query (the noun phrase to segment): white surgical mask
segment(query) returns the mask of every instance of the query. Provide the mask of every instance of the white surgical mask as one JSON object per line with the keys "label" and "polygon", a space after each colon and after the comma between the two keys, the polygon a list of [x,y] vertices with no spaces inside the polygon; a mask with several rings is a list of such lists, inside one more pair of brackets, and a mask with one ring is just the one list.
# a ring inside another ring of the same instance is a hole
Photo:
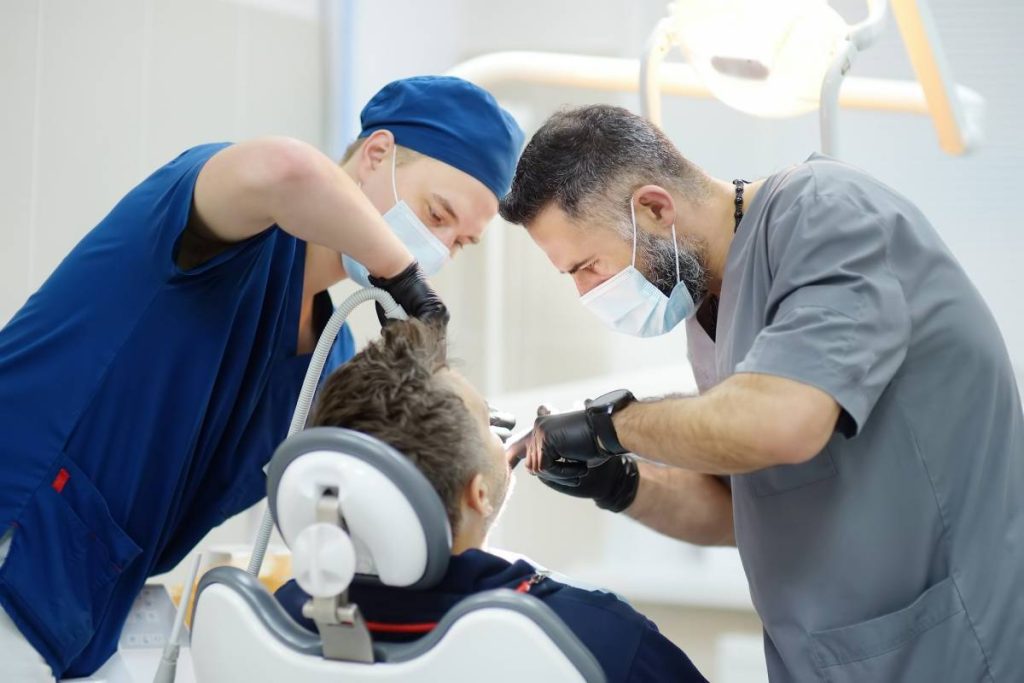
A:
{"label": "white surgical mask", "polygon": [[677,283],[668,297],[635,267],[637,246],[637,227],[634,206],[631,199],[630,203],[633,232],[633,248],[632,263],[614,276],[582,296],[581,303],[612,329],[622,333],[640,337],[651,337],[667,333],[681,322],[695,313],[697,308],[691,294],[680,276],[675,226],[672,224],[672,235],[675,252]]}
{"label": "white surgical mask", "polygon": [[[405,201],[399,199],[397,191],[396,176],[396,168],[397,148],[392,154],[392,184],[396,203],[393,208],[383,215],[383,218],[415,258],[424,274],[429,277],[439,272],[450,256],[449,250],[422,222]],[[368,270],[360,263],[350,256],[342,254],[342,262],[347,274],[355,282],[363,287],[371,287]]]}

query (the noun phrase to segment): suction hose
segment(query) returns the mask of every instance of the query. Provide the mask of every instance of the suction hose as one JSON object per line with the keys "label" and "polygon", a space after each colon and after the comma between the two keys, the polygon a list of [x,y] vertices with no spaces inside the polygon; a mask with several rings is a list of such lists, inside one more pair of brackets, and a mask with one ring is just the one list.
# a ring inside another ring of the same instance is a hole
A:
{"label": "suction hose", "polygon": [[[355,292],[339,305],[328,321],[312,355],[288,431],[288,437],[303,429],[325,364],[331,348],[343,324],[352,311],[361,304],[370,301],[380,302],[388,318],[407,319],[404,311],[386,291],[376,288],[366,288]],[[264,512],[254,545],[247,571],[254,577],[258,577],[273,530],[273,520],[268,507]]]}
{"label": "suction hose", "polygon": [[186,581],[173,624],[169,638],[164,648],[158,668],[154,676],[153,683],[173,683],[176,679],[176,667],[180,649],[179,640],[185,616],[189,608],[202,558],[202,553],[197,553],[191,571]]}

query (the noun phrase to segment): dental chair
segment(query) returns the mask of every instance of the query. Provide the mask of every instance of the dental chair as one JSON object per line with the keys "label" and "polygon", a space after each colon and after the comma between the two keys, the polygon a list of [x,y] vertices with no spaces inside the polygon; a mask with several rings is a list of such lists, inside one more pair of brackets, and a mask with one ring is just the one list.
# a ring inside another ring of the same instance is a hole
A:
{"label": "dental chair", "polygon": [[487,678],[488,683],[543,681],[603,683],[606,677],[594,657],[550,608],[532,596],[501,588],[470,596],[451,609],[432,631],[412,643],[375,643],[357,605],[348,602],[347,589],[353,583],[375,583],[411,589],[430,589],[444,576],[451,552],[451,535],[443,503],[423,474],[407,459],[387,445],[364,434],[339,428],[321,427],[297,433],[279,446],[268,468],[268,503],[278,529],[292,551],[295,579],[312,598],[302,612],[317,624],[318,635],[295,623],[269,592],[250,574],[227,566],[209,571],[199,583],[190,641],[196,681],[221,683],[298,680],[306,682],[477,681]]}

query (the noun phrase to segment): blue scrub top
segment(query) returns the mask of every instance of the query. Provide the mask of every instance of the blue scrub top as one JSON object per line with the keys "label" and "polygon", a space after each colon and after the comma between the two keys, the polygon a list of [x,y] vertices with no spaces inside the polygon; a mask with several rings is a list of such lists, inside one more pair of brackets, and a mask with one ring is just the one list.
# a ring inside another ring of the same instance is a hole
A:
{"label": "blue scrub top", "polygon": [[[285,434],[310,356],[296,354],[306,244],[274,226],[186,272],[175,264],[176,247],[188,220],[195,181],[204,163],[227,143],[191,148],[136,187],[80,242],[0,333],[0,534],[13,528],[11,552],[0,570],[0,604],[59,677],[90,674],[112,654],[130,606],[147,577],[173,568],[209,530],[265,496],[263,466]],[[328,370],[353,355],[352,335],[346,328],[335,345]]]}

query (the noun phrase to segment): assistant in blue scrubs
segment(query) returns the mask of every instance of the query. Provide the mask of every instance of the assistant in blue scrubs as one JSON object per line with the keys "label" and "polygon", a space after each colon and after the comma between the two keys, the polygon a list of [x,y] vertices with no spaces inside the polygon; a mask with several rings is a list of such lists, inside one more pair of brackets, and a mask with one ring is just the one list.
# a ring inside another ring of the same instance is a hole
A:
{"label": "assistant in blue scrubs", "polygon": [[[173,568],[209,530],[265,495],[262,468],[285,431],[310,356],[296,354],[306,244],[276,227],[232,247],[188,272],[175,265],[175,246],[187,222],[196,177],[206,161],[226,145],[213,143],[188,150],[138,186],[82,241],[0,333],[0,430],[6,435],[0,467],[0,521],[15,527],[8,559],[0,570],[0,602],[26,637],[60,676],[90,673],[109,657],[134,597],[149,576]],[[336,358],[352,354],[352,338],[346,331]]]}
{"label": "assistant in blue scrubs", "polygon": [[[148,577],[174,568],[208,531],[265,496],[264,466],[285,434],[310,356],[298,351],[308,244],[275,225],[248,239],[224,246],[196,264],[183,264],[180,250],[193,209],[194,189],[204,165],[228,143],[190,148],[137,186],[80,242],[0,333],[0,541],[10,546],[0,569],[0,608],[58,677],[92,674],[113,652],[131,604]],[[363,120],[378,129],[392,124],[396,143],[450,164],[495,195],[509,186],[523,133],[487,92],[458,79],[424,77],[391,84],[371,102],[378,117]],[[354,346],[350,332],[343,328],[326,371],[350,357]],[[322,293],[312,303],[312,320],[321,322],[331,310]]]}

